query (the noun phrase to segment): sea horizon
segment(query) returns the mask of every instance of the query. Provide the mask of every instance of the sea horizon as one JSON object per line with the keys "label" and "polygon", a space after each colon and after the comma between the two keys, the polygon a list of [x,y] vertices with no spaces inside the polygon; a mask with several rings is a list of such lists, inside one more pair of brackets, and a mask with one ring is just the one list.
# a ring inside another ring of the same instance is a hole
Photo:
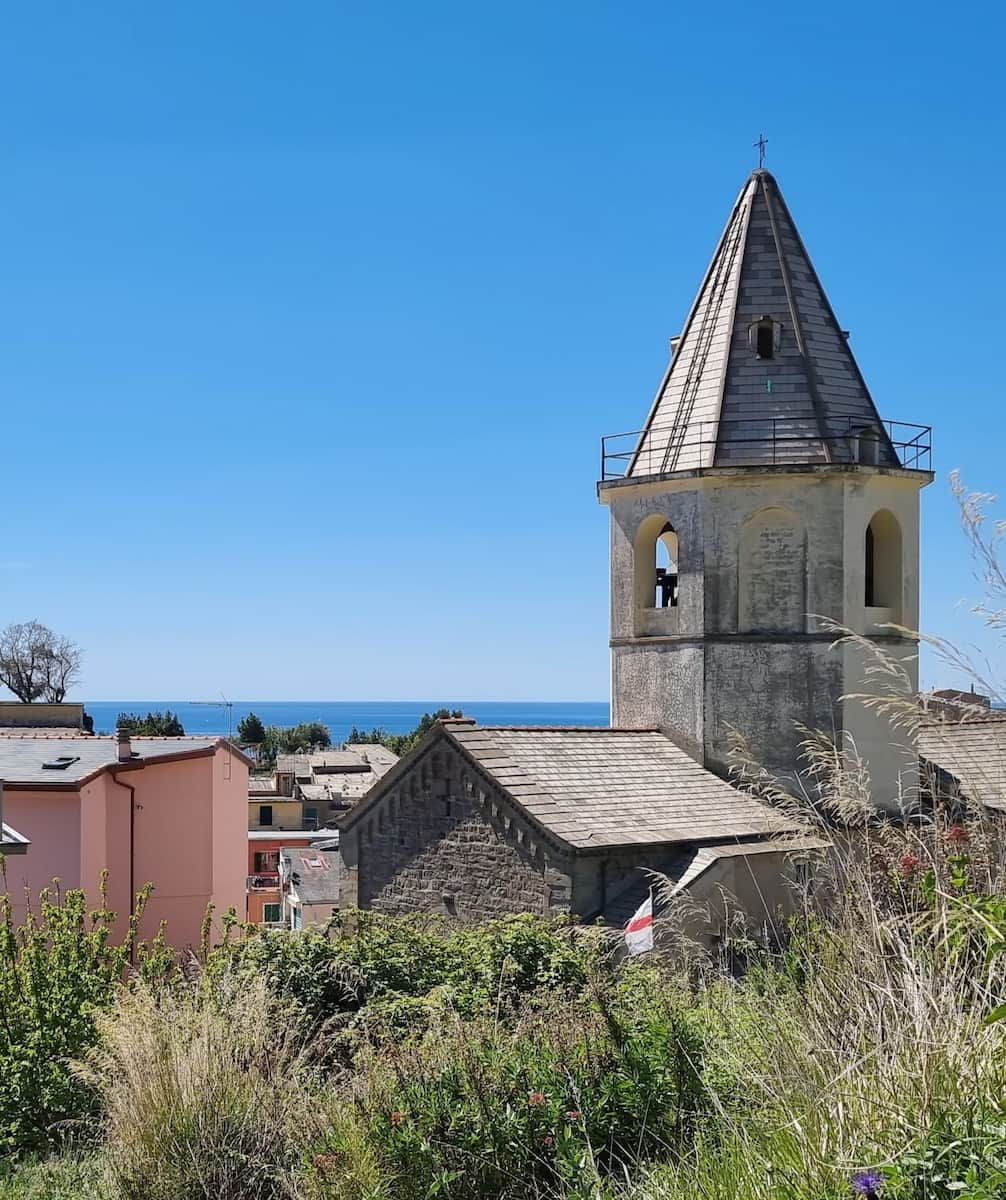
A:
{"label": "sea horizon", "polygon": [[461,711],[481,724],[590,726],[595,728],[609,724],[610,710],[608,701],[468,701],[447,699],[407,701],[304,701],[234,700],[229,706],[222,701],[131,700],[84,701],[85,711],[93,718],[95,733],[113,733],[119,712],[138,713],[170,709],[180,720],[187,734],[223,736],[236,732],[239,722],[252,711],[266,724],[286,727],[317,720],[329,729],[333,744],[346,740],[353,726],[366,731],[376,728],[399,734],[413,730],[423,715],[441,708]]}

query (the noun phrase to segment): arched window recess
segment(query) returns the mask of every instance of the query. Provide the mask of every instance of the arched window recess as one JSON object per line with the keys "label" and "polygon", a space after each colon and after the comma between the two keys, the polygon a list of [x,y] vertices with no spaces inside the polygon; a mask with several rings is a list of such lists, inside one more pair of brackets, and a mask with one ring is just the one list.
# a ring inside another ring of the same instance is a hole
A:
{"label": "arched window recess", "polygon": [[677,535],[671,523],[666,521],[656,540],[654,568],[654,608],[676,608],[678,604],[678,586],[679,578],[677,561],[678,553]]}
{"label": "arched window recess", "polygon": [[679,601],[679,552],[678,537],[673,525],[664,515],[653,514],[641,521],[634,542],[635,631],[638,636],[665,635],[677,632],[677,609]]}
{"label": "arched window recess", "polygon": [[894,515],[888,510],[881,510],[873,516],[866,529],[864,539],[864,602],[867,609],[887,609],[893,621],[900,620],[902,581],[902,538],[900,526]]}

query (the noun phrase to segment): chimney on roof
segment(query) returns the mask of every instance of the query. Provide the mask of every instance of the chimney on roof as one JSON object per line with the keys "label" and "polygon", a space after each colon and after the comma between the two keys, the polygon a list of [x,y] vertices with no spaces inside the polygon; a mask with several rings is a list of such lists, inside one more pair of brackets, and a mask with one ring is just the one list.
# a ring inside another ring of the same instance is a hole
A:
{"label": "chimney on roof", "polygon": [[120,763],[130,761],[132,757],[130,734],[128,730],[120,727],[117,731],[117,737],[118,743],[117,758]]}

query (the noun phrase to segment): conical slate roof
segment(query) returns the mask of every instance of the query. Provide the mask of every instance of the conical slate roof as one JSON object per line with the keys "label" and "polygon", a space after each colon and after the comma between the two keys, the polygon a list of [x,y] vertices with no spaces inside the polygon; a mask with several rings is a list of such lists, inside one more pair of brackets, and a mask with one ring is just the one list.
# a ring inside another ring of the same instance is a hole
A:
{"label": "conical slate roof", "polygon": [[636,476],[716,466],[822,463],[863,459],[895,466],[898,461],[861,374],[772,174],[759,168],[743,186],[686,323],[627,473]]}

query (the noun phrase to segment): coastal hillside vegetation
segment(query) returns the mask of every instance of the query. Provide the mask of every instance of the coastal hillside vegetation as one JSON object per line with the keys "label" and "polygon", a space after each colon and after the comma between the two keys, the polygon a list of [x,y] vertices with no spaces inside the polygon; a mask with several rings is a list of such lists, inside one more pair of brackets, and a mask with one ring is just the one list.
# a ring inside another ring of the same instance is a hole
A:
{"label": "coastal hillside vegetation", "polygon": [[404,755],[417,745],[438,720],[464,717],[463,710],[443,707],[428,713],[424,713],[414,729],[404,734],[394,734],[382,728],[375,727],[369,731],[353,726],[346,740],[351,744],[381,744],[400,757]]}
{"label": "coastal hillside vegetation", "polygon": [[111,943],[106,912],[86,913],[79,893],[49,894],[20,928],[5,913],[1,951],[0,1119],[8,1157],[0,1197],[98,1197],[155,1200],[322,1197],[603,1200],[837,1200],[860,1193],[892,1200],[989,1200],[1006,1194],[1006,905],[998,829],[975,813],[925,827],[866,830],[864,852],[842,858],[827,919],[811,904],[784,928],[755,934],[742,926],[711,956],[674,933],[673,904],[656,954],[624,961],[609,933],[523,915],[460,929],[429,918],[347,913],[327,931],[234,933],[180,965],[161,947]]}
{"label": "coastal hillside vegetation", "polygon": [[167,709],[163,711],[149,711],[145,714],[122,712],[117,715],[116,728],[133,736],[158,737],[179,737],[185,734],[184,727],[177,713]]}
{"label": "coastal hillside vegetation", "polygon": [[[146,892],[122,937],[112,937],[112,914],[53,884],[17,923],[8,900],[0,911],[0,1200],[714,1200],[999,1200],[1006,1195],[1006,832],[998,795],[940,798],[889,821],[873,812],[865,766],[849,747],[808,730],[804,748],[814,796],[790,795],[734,747],[737,783],[786,808],[830,845],[802,876],[794,916],[756,929],[738,916],[710,951],[700,937],[703,916],[667,892],[653,954],[626,960],[618,932],[521,914],[466,928],[427,917],[345,911],[326,928],[295,933],[240,927],[231,912],[215,927],[208,912],[199,952],[179,961],[160,936],[149,944],[135,938]],[[982,609],[989,624],[1006,629],[1006,579],[983,523],[985,498],[961,494],[962,514],[992,600]],[[919,705],[900,668],[861,646],[875,679],[891,679],[888,693],[873,687],[869,702],[894,721],[919,721]],[[935,641],[932,649],[963,670],[967,660]],[[975,676],[983,691],[1003,701],[988,680]]]}

